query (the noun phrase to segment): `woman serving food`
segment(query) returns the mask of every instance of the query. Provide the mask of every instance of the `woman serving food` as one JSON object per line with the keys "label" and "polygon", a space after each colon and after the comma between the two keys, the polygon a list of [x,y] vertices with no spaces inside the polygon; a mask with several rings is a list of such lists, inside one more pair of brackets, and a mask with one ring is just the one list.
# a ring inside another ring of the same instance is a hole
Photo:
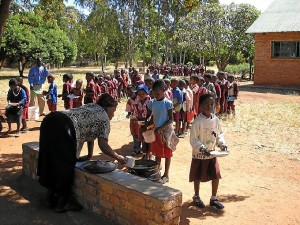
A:
{"label": "woman serving food", "polygon": [[125,158],[112,150],[108,143],[108,138],[110,131],[110,121],[113,117],[118,103],[108,94],[102,94],[97,103],[98,104],[87,104],[79,108],[63,111],[52,112],[45,117],[40,128],[40,139],[38,169],[39,183],[48,189],[47,202],[49,207],[55,207],[55,212],[65,212],[71,210],[79,210],[82,208],[71,195],[71,189],[74,178],[74,168],[81,151],[84,141],[92,142],[97,138],[99,147],[103,153],[115,159],[122,164],[126,163]]}

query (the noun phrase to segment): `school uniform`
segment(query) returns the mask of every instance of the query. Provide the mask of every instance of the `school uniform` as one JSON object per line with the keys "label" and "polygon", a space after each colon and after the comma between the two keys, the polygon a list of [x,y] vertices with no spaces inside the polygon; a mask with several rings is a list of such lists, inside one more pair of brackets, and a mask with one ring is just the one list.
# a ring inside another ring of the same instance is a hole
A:
{"label": "school uniform", "polygon": [[218,163],[217,158],[213,156],[209,156],[205,155],[201,149],[205,148],[209,150],[214,150],[216,145],[226,145],[222,129],[218,117],[213,114],[208,117],[204,116],[201,112],[195,119],[190,132],[190,143],[192,147],[192,160],[190,169],[189,180],[191,182],[198,180],[205,182],[214,179],[220,179],[221,177],[220,171]]}

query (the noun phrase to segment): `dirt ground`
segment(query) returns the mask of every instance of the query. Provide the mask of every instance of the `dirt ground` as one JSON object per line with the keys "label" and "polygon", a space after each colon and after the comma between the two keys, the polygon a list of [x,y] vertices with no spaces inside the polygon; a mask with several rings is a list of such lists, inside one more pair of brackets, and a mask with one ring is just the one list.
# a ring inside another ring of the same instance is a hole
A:
{"label": "dirt ground", "polygon": [[[191,206],[191,198],[193,194],[193,184],[188,182],[188,177],[191,158],[191,149],[188,137],[181,139],[172,159],[170,177],[170,182],[165,185],[181,190],[183,194],[181,225],[212,224],[292,224],[300,224],[300,161],[292,160],[285,154],[274,151],[266,151],[262,148],[255,147],[256,139],[264,140],[259,133],[242,133],[238,130],[229,130],[225,128],[225,134],[231,154],[227,157],[219,158],[219,162],[222,176],[218,193],[220,200],[225,204],[225,209],[220,212],[209,206],[201,210]],[[44,207],[43,203],[44,189],[21,173],[22,161],[22,142],[38,141],[40,121],[29,121],[30,131],[17,138],[13,136],[0,139],[0,216],[0,224],[102,224],[111,224],[105,220],[86,211],[76,213],[56,214]],[[118,106],[116,115],[111,124],[111,131],[109,142],[116,151],[124,155],[129,155],[132,149],[132,141],[129,131],[128,121],[125,117],[125,101]],[[241,103],[257,103],[265,102],[266,104],[274,102],[300,102],[300,96],[269,94],[241,91],[240,95]],[[210,183],[202,183],[200,193],[201,197],[208,206],[211,193]],[[94,151],[94,159],[103,158],[97,146]],[[86,154],[86,145],[82,154]],[[299,137],[299,132],[292,134]],[[8,126],[4,124],[4,132]]]}

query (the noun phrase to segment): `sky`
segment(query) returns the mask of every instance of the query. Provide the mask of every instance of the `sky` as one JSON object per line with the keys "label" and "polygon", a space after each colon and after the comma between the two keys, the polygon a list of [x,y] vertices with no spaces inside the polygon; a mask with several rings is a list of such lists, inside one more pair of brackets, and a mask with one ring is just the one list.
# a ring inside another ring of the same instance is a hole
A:
{"label": "sky", "polygon": [[264,12],[271,3],[274,0],[220,0],[218,1],[222,4],[229,4],[233,2],[237,4],[245,3],[250,4],[254,6],[262,12]]}

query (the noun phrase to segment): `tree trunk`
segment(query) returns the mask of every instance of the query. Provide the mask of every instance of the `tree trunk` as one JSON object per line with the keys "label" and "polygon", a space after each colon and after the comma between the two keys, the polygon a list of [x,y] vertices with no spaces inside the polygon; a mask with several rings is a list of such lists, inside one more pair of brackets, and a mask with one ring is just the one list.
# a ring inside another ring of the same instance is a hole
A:
{"label": "tree trunk", "polygon": [[12,0],[1,0],[0,3],[0,44],[2,43],[2,39],[4,30],[4,27],[7,19],[9,15],[9,11]]}
{"label": "tree trunk", "polygon": [[143,71],[145,71],[145,63],[146,59],[145,52],[145,45],[144,43],[142,51],[143,57],[143,64],[142,62]]}
{"label": "tree trunk", "polygon": [[157,21],[158,19],[157,25],[156,38],[156,42],[155,57],[155,65],[157,65],[158,52],[159,44],[159,39],[160,25],[160,21],[161,23],[160,18],[160,12],[161,10],[159,6],[158,8],[158,12]]}
{"label": "tree trunk", "polygon": [[184,50],[183,61],[183,63],[181,64],[185,64],[186,52],[186,50]]}

